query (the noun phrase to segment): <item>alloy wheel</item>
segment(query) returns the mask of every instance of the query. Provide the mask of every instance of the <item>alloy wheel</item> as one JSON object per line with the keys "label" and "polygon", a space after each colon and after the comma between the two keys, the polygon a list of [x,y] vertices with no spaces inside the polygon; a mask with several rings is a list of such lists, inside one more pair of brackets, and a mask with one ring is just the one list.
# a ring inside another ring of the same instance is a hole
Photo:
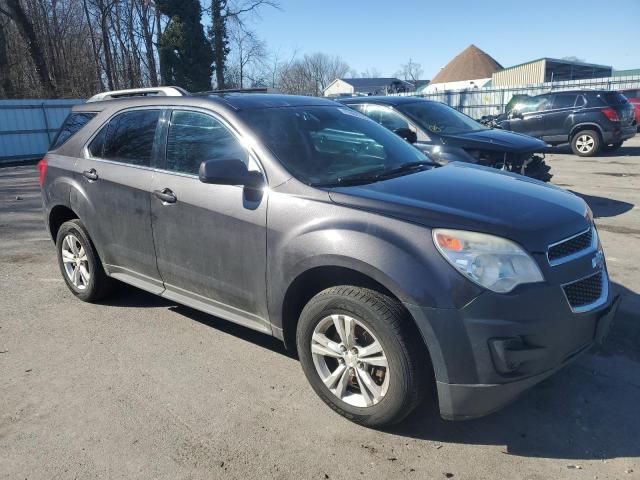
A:
{"label": "alloy wheel", "polygon": [[595,139],[590,135],[585,135],[583,134],[578,137],[576,141],[576,147],[579,152],[584,153],[588,153],[592,151],[595,145]]}
{"label": "alloy wheel", "polygon": [[65,272],[70,282],[79,290],[85,290],[88,286],[90,281],[91,275],[87,256],[84,248],[76,236],[72,234],[66,235],[61,243],[62,260]]}
{"label": "alloy wheel", "polygon": [[328,389],[342,401],[356,407],[370,407],[380,402],[387,392],[390,380],[387,358],[380,342],[362,322],[348,315],[334,314],[322,319],[314,329],[311,342],[312,357],[317,373]]}

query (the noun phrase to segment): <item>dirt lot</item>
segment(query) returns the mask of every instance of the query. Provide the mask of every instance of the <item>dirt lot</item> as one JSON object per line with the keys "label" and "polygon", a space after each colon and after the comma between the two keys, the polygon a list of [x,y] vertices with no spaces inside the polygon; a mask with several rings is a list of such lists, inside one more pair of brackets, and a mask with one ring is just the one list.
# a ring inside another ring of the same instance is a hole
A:
{"label": "dirt lot", "polygon": [[358,427],[333,413],[311,391],[296,360],[290,357],[276,340],[130,288],[103,305],[87,305],[73,298],[63,283],[55,259],[55,252],[42,223],[35,167],[2,167],[0,176],[0,477],[9,479],[134,478],[225,478],[394,479],[399,478],[510,479],[514,478],[640,479],[640,208],[640,138],[635,138],[614,155],[582,160],[561,149],[549,157],[555,183],[586,198],[595,213],[615,288],[626,296],[608,343],[538,386],[505,410],[483,419],[455,424],[440,420],[428,403],[393,431],[383,432]]}

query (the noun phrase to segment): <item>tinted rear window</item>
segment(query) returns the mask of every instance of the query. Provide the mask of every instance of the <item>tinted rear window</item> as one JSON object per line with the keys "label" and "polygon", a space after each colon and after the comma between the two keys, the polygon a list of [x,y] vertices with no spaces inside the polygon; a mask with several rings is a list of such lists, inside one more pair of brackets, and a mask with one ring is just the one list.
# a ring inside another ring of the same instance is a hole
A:
{"label": "tinted rear window", "polygon": [[92,119],[96,116],[96,113],[90,112],[83,112],[81,113],[70,113],[65,120],[50,147],[51,150],[56,149],[62,145]]}
{"label": "tinted rear window", "polygon": [[614,106],[615,105],[621,105],[627,102],[627,100],[625,96],[618,92],[613,92],[609,93],[603,93],[598,96],[608,105]]}
{"label": "tinted rear window", "polygon": [[119,114],[110,120],[94,139],[88,148],[93,156],[124,163],[143,166],[150,166],[156,128],[161,110],[138,110]]}

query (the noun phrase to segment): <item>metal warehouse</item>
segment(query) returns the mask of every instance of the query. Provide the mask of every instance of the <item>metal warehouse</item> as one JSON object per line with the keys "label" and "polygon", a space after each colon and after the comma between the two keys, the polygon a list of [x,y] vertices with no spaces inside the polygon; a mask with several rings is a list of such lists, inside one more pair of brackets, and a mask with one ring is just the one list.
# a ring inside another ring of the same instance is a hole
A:
{"label": "metal warehouse", "polygon": [[612,67],[603,65],[591,64],[573,61],[548,58],[543,58],[507,68],[492,74],[492,87],[507,86],[512,86],[534,84],[548,82],[590,79],[608,77],[612,76]]}

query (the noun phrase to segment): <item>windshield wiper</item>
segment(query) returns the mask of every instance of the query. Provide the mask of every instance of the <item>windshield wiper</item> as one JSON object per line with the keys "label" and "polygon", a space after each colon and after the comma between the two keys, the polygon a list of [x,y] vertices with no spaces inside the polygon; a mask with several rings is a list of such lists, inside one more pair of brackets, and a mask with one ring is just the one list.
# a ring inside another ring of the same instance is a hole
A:
{"label": "windshield wiper", "polygon": [[346,186],[361,185],[375,182],[379,180],[378,174],[373,175],[369,174],[364,175],[362,174],[355,174],[357,175],[352,175],[341,177],[331,181],[326,182],[322,182],[312,183],[311,186],[316,187],[335,187]]}
{"label": "windshield wiper", "polygon": [[424,169],[424,167],[431,166],[437,167],[440,166],[439,164],[431,161],[418,161],[406,163],[395,168],[388,169],[381,172],[376,176],[379,178],[388,178],[399,174],[406,173],[418,170],[419,171]]}
{"label": "windshield wiper", "polygon": [[398,175],[415,171],[421,171],[427,166],[439,167],[440,164],[430,161],[417,161],[415,162],[409,162],[394,168],[380,170],[375,173],[357,174],[340,177],[332,181],[326,182],[320,182],[311,184],[311,186],[318,187],[334,187],[360,185],[372,183]]}

